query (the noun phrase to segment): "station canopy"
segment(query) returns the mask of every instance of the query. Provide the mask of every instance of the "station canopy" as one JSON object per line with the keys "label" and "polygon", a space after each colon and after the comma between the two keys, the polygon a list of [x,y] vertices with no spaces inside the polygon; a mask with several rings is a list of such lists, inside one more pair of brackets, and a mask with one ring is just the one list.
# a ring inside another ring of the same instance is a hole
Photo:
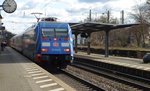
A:
{"label": "station canopy", "polygon": [[112,24],[104,23],[92,22],[89,22],[85,23],[69,23],[74,34],[75,32],[82,33],[80,32],[89,33],[101,31],[106,31],[116,29],[130,27],[136,25],[140,25],[138,24]]}
{"label": "station canopy", "polygon": [[[86,37],[90,37],[90,35],[92,32],[105,31],[105,57],[108,57],[109,53],[109,41],[108,43],[109,39],[109,31],[116,29],[124,28],[133,26],[138,25],[140,24],[112,24],[104,23],[92,22],[88,22],[86,23],[69,23],[71,27],[73,34],[75,34],[75,53],[77,53],[77,34],[83,33],[87,33],[89,35]],[[89,56],[90,54],[90,40],[88,43],[88,48],[87,52]]]}

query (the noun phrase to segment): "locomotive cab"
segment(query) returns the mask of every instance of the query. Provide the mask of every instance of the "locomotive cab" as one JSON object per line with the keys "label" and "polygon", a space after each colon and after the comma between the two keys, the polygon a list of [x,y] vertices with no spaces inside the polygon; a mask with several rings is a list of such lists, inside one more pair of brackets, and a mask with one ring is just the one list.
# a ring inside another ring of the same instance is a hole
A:
{"label": "locomotive cab", "polygon": [[[47,62],[53,65],[60,66],[58,67],[65,68],[69,63],[70,65],[71,60],[73,60],[73,55],[72,57],[73,50],[72,41],[71,43],[72,38],[71,33],[72,35],[70,28],[68,28],[68,24],[59,23],[55,23],[47,22],[49,23],[45,23],[45,25],[40,28],[41,31],[39,31],[40,33],[40,39],[39,43],[40,47],[39,53],[41,54],[41,57],[37,57],[42,61]],[[46,25],[46,28],[45,26]]]}

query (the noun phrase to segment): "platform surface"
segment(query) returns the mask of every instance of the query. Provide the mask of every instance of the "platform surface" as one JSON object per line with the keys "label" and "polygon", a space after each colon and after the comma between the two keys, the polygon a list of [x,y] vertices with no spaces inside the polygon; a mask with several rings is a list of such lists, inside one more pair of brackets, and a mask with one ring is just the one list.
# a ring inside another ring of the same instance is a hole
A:
{"label": "platform surface", "polygon": [[6,47],[4,51],[1,52],[0,57],[0,91],[74,91],[76,90],[72,88],[45,70],[22,55],[11,48],[10,47]]}
{"label": "platform surface", "polygon": [[86,55],[88,54],[84,52],[77,52],[79,53],[75,53],[75,57],[79,57],[82,58],[96,60],[94,61],[99,61],[112,64],[118,65],[122,66],[129,67],[142,70],[150,71],[150,63],[143,63],[143,61],[144,60],[135,58],[121,57],[113,56],[105,57],[104,55],[91,53],[90,55]]}

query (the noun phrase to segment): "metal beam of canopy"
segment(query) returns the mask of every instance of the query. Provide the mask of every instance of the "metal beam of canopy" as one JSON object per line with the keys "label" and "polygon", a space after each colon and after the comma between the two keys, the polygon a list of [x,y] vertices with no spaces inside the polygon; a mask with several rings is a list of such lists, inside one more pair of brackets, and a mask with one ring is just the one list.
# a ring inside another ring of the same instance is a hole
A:
{"label": "metal beam of canopy", "polygon": [[[113,30],[114,29],[124,28],[133,26],[138,25],[140,24],[111,24],[101,23],[95,22],[97,23],[93,22],[88,22],[86,23],[69,23],[73,32],[73,35],[74,33],[76,37],[75,38],[75,53],[77,53],[77,35],[81,33],[87,33],[88,35],[88,40],[90,39],[90,36],[92,32],[105,31],[105,57],[108,57],[109,55],[109,31]],[[88,41],[88,48],[87,54],[90,55],[90,41]]]}

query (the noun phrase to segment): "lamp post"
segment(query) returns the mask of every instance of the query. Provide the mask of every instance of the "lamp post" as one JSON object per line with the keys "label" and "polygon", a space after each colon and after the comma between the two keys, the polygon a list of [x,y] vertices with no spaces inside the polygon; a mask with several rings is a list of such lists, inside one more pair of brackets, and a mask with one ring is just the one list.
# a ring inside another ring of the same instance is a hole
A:
{"label": "lamp post", "polygon": [[107,12],[103,13],[102,14],[102,15],[105,20],[103,20],[103,23],[110,23],[110,11],[108,9]]}
{"label": "lamp post", "polygon": [[0,21],[2,19],[1,12],[0,14]]}
{"label": "lamp post", "polygon": [[0,9],[0,26],[4,25],[3,24],[2,22],[3,16],[2,18],[1,11],[3,9]]}
{"label": "lamp post", "polygon": [[[1,30],[2,26],[2,20],[1,22],[2,18],[1,11],[3,9],[0,9],[0,45],[2,41],[3,36],[2,38],[2,31],[4,30]],[[0,47],[0,54],[1,52],[1,45]]]}

